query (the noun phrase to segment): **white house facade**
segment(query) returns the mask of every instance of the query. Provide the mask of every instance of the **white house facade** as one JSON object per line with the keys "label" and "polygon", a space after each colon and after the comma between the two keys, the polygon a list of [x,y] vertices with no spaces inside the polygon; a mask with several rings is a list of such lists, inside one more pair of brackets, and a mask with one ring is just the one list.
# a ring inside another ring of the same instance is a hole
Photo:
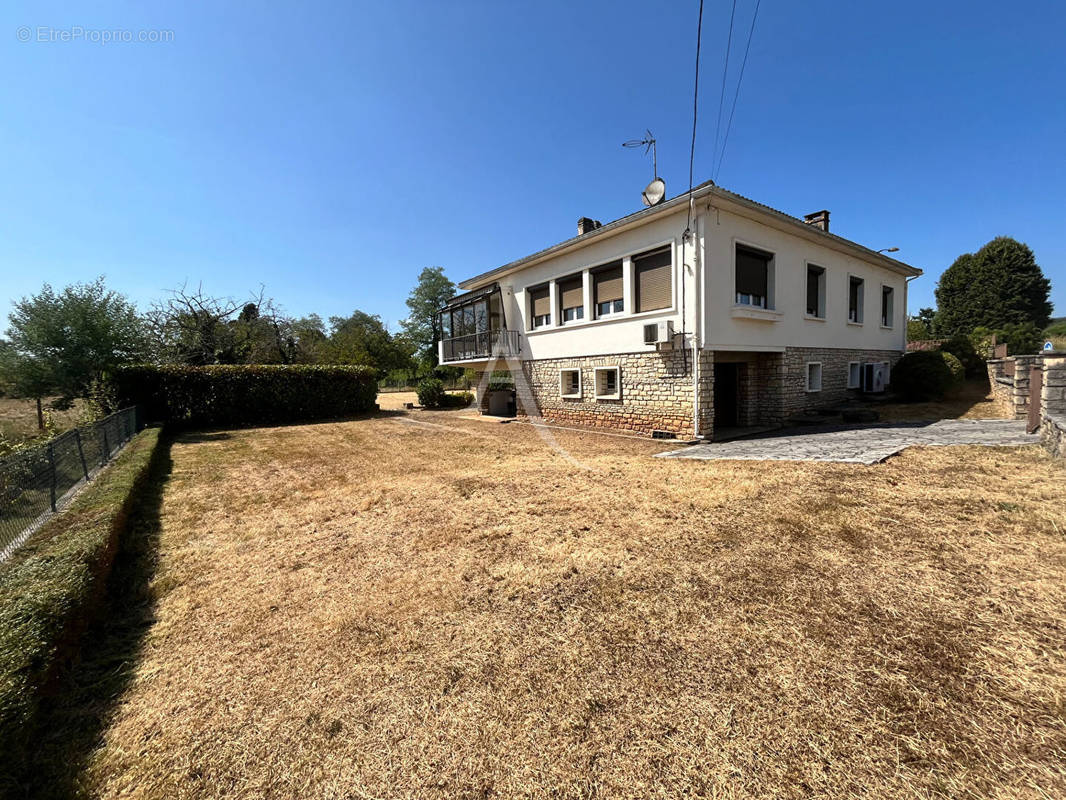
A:
{"label": "white house facade", "polygon": [[691,192],[604,225],[582,217],[577,237],[460,283],[463,292],[440,313],[440,362],[481,371],[510,369],[518,389],[518,413],[538,414],[549,422],[690,437],[751,425],[777,425],[804,410],[839,404],[858,392],[884,389],[892,365],[906,349],[906,283],[921,271],[828,232],[828,211],[798,219],[708,183]]}

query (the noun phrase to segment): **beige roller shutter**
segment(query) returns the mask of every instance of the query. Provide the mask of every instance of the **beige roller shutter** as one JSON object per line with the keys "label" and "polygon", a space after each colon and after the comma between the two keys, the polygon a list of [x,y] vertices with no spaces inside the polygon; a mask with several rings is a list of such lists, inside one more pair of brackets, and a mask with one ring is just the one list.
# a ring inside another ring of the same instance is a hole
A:
{"label": "beige roller shutter", "polygon": [[667,248],[633,257],[633,264],[636,281],[636,303],[638,312],[669,308],[671,304],[671,291],[672,259],[671,248]]}
{"label": "beige roller shutter", "polygon": [[529,290],[532,313],[534,317],[550,314],[550,307],[549,288],[544,286]]}
{"label": "beige roller shutter", "polygon": [[557,285],[557,290],[560,296],[560,307],[563,309],[575,307],[583,307],[583,284],[581,275],[559,281]]}
{"label": "beige roller shutter", "polygon": [[621,263],[593,273],[594,302],[598,304],[623,299],[623,291],[622,268]]}

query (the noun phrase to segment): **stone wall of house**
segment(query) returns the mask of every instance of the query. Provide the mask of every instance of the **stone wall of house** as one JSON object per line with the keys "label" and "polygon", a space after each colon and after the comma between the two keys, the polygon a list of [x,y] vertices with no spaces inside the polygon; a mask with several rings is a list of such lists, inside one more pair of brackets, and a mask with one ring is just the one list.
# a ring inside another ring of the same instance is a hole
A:
{"label": "stone wall of house", "polygon": [[[678,349],[673,351],[628,353],[605,356],[527,361],[523,363],[525,381],[532,391],[532,398],[525,397],[521,386],[516,386],[520,413],[529,416],[539,415],[543,420],[552,424],[598,428],[649,434],[653,431],[668,431],[680,437],[693,435],[693,357],[691,351]],[[701,356],[700,379],[700,427],[708,436],[713,425],[713,356],[705,351]],[[596,367],[619,367],[620,390],[618,399],[596,399]],[[581,374],[581,397],[563,398],[560,390],[561,370],[578,369]]]}
{"label": "stone wall of house", "polygon": [[[903,354],[898,351],[890,351],[830,348],[786,348],[781,364],[780,386],[781,406],[781,415],[785,419],[807,411],[841,404],[857,397],[861,389],[847,387],[849,362],[888,362],[891,369]],[[808,362],[822,362],[822,387],[820,391],[812,392],[807,391],[807,366]],[[772,394],[775,387],[770,386],[767,393]]]}

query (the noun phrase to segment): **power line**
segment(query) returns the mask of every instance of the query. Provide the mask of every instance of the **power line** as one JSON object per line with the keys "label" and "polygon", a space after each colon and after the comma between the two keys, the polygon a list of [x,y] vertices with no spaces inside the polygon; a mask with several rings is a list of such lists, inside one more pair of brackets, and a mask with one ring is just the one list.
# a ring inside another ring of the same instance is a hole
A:
{"label": "power line", "polygon": [[711,177],[716,180],[721,168],[735,111],[752,39],[759,10],[761,0],[756,0],[754,11],[740,70],[730,113],[725,131],[721,150],[718,160]]}
{"label": "power line", "polygon": [[701,49],[702,27],[702,21],[704,2],[700,0],[697,29],[693,107],[693,119],[690,152],[689,179],[689,206],[686,233],[691,228],[692,196],[694,177],[694,155],[697,130],[699,71]]}
{"label": "power line", "polygon": [[712,153],[712,168],[718,149],[725,90],[728,70],[736,6],[736,0],[733,0],[732,5],[726,49],[723,67],[718,114],[714,147]]}

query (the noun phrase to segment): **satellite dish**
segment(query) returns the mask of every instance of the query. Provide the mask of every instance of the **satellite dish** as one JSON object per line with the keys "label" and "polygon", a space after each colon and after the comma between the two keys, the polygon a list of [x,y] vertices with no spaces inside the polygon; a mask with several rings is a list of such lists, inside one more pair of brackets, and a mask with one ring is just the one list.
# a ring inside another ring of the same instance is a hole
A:
{"label": "satellite dish", "polygon": [[642,200],[645,206],[650,207],[654,206],[661,202],[665,196],[665,182],[660,178],[656,177],[650,182],[642,193]]}

